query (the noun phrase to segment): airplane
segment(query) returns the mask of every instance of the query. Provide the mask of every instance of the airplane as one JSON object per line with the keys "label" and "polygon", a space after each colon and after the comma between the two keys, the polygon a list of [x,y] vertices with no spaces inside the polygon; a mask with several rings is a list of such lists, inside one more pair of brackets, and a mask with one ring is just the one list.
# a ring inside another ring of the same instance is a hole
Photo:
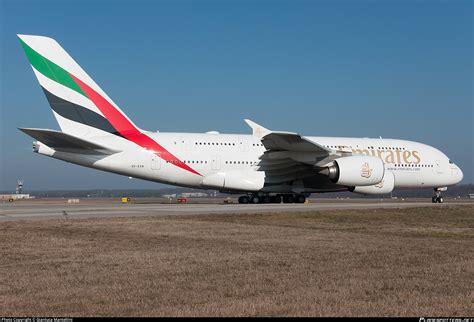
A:
{"label": "airplane", "polygon": [[442,152],[429,145],[411,141],[395,139],[303,136],[293,132],[270,130],[248,119],[244,120],[252,130],[252,134],[221,134],[215,131],[203,133],[166,133],[146,131],[140,128],[131,120],[54,39],[42,36],[28,35],[18,35],[22,47],[50,105],[61,131],[35,128],[18,128],[23,132],[34,138],[33,151],[40,154],[79,165],[140,179],[186,187],[218,190],[226,193],[239,194],[238,203],[304,203],[311,193],[347,191],[368,195],[387,194],[396,189],[432,188],[435,192],[431,202],[440,203],[444,202],[441,192],[463,180],[463,171]]}

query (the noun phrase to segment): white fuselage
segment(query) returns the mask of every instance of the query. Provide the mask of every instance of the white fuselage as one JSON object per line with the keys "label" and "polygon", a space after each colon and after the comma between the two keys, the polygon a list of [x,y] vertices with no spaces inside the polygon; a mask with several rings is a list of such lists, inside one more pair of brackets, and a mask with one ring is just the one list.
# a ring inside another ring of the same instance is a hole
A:
{"label": "white fuselage", "polygon": [[[220,173],[242,176],[251,176],[258,172],[258,163],[266,149],[258,137],[250,135],[207,133],[160,133],[146,132],[150,137],[200,174],[194,174],[164,160],[156,155],[125,139],[111,138],[107,136],[95,138],[95,141],[122,151],[109,156],[100,157],[53,151],[45,146],[41,147],[39,153],[46,154],[56,158],[98,169],[132,177],[168,184],[199,188],[217,188],[208,184],[202,179]],[[395,180],[394,187],[398,189],[415,188],[430,188],[445,187],[460,182],[463,176],[462,172],[444,153],[428,145],[410,141],[393,139],[326,137],[307,137],[323,146],[338,152],[348,152],[356,155],[362,154],[380,157],[385,162],[385,169],[392,172]],[[325,189],[306,187],[305,193],[345,190],[345,187]],[[261,189],[267,192],[286,192],[281,187],[276,191]]]}
{"label": "white fuselage", "polygon": [[[250,120],[244,120],[252,130],[252,135],[220,134],[216,132],[200,133],[155,133],[139,129],[60,45],[52,38],[34,35],[17,35],[36,77],[62,131],[30,128],[19,129],[37,140],[33,151],[59,159],[85,166],[137,178],[168,184],[246,194],[239,199],[240,203],[273,202],[304,202],[307,195],[312,192],[349,191],[365,194],[384,194],[398,188],[437,188],[438,192],[447,186],[456,184],[462,180],[463,172],[440,151],[430,146],[410,141],[387,139],[316,137],[303,137],[296,133],[270,130]],[[442,202],[438,193],[433,202]]]}

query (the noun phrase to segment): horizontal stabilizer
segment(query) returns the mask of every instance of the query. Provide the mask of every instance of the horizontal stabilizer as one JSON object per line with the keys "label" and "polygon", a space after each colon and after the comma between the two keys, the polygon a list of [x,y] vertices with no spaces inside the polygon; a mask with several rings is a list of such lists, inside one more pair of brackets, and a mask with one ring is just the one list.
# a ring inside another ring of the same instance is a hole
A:
{"label": "horizontal stabilizer", "polygon": [[87,154],[113,154],[119,152],[86,140],[58,131],[45,129],[23,128],[18,128],[20,130],[49,147],[57,151]]}

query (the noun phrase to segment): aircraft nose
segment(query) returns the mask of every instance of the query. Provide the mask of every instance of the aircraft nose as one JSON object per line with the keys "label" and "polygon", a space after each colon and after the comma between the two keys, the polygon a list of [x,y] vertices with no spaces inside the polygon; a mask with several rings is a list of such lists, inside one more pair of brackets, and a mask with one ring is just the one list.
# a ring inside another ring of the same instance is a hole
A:
{"label": "aircraft nose", "polygon": [[458,179],[457,177],[458,181],[457,180],[458,184],[461,180],[462,182],[463,177],[463,173],[461,169],[457,166],[457,173]]}

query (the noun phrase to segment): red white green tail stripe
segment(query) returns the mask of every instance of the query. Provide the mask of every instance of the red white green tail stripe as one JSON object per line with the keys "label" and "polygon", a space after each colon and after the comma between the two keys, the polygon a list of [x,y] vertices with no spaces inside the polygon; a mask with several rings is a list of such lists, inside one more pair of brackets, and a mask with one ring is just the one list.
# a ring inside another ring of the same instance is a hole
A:
{"label": "red white green tail stripe", "polygon": [[153,152],[161,158],[178,167],[197,175],[201,175],[179,159],[138,128],[63,49],[55,40],[46,37],[19,35],[21,44],[55,114],[63,131],[74,135],[74,126],[86,126],[122,137],[144,148]]}

